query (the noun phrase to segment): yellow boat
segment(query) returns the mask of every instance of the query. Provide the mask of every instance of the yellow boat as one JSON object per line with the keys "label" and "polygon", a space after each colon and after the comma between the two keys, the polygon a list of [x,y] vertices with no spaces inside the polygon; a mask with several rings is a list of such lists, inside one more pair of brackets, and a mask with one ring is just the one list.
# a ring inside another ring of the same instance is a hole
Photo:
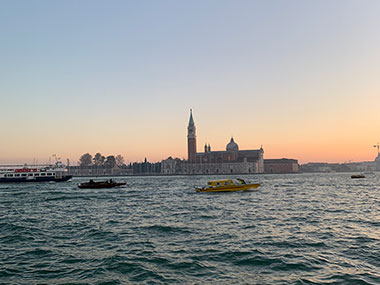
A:
{"label": "yellow boat", "polygon": [[196,188],[194,189],[198,192],[227,192],[240,191],[244,191],[258,188],[261,184],[248,184],[242,179],[237,179],[237,182],[234,182],[234,181],[230,179],[225,179],[227,180],[220,180],[210,181],[208,182],[206,187]]}

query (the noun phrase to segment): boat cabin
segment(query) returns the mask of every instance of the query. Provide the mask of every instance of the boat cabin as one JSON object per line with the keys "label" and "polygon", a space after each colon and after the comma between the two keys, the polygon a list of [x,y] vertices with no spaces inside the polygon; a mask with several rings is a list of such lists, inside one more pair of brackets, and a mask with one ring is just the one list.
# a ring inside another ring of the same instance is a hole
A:
{"label": "boat cabin", "polygon": [[223,186],[234,185],[234,182],[230,179],[226,180],[220,180],[210,181],[206,184],[209,186],[214,187]]}

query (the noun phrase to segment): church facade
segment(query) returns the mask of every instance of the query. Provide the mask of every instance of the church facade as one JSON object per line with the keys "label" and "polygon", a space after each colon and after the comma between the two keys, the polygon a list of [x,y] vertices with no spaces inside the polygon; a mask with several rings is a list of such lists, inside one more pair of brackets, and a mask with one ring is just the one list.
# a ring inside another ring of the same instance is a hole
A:
{"label": "church facade", "polygon": [[190,117],[187,129],[187,144],[188,156],[187,160],[182,160],[170,158],[163,161],[162,162],[161,174],[235,174],[264,173],[264,159],[263,157],[264,151],[262,147],[256,150],[240,150],[238,144],[235,142],[233,136],[227,145],[225,151],[212,151],[211,146],[206,144],[204,147],[204,152],[197,152],[196,129],[192,113],[190,109]]}

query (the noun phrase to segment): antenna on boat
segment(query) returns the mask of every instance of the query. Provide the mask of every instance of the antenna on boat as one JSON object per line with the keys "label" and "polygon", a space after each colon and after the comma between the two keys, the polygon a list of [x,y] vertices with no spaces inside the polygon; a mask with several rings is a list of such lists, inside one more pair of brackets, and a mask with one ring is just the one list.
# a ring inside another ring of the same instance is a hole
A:
{"label": "antenna on boat", "polygon": [[378,142],[377,144],[373,146],[373,147],[377,148],[378,154],[379,155],[380,154],[379,150],[380,146]]}

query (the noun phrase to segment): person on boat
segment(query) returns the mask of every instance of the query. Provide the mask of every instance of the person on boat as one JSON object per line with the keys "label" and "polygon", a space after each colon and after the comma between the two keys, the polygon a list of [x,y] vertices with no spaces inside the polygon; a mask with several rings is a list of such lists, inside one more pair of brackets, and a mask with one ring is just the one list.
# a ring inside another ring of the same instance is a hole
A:
{"label": "person on boat", "polygon": [[246,182],[242,179],[238,178],[237,181],[238,179],[239,184],[246,184]]}
{"label": "person on boat", "polygon": [[88,182],[91,184],[94,184],[94,181],[92,179]]}

